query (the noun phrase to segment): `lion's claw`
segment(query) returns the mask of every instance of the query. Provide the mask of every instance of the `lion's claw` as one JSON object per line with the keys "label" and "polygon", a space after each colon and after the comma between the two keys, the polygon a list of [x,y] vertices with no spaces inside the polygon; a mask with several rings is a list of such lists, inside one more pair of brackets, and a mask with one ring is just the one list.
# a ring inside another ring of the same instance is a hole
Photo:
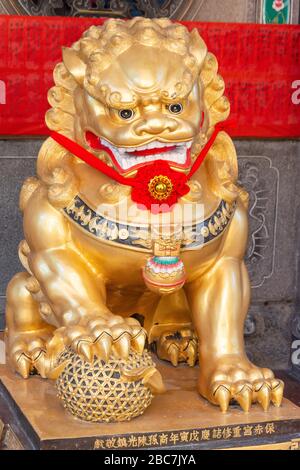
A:
{"label": "lion's claw", "polygon": [[180,350],[177,344],[173,343],[172,343],[167,346],[166,347],[166,351],[168,354],[171,362],[174,367],[177,367],[179,358]]}
{"label": "lion's claw", "polygon": [[271,403],[278,407],[281,405],[283,394],[284,385],[282,381],[275,378],[273,373],[268,369],[261,369],[252,365],[247,361],[243,362],[239,360],[239,366],[233,366],[234,361],[230,364],[221,364],[211,376],[211,386],[205,392],[205,386],[206,380],[201,381],[201,377],[199,383],[200,387],[199,392],[214,404],[219,406],[222,412],[226,412],[231,402],[237,402],[245,412],[249,412],[252,404],[257,403],[262,407],[264,411],[268,410]]}
{"label": "lion's claw", "polygon": [[119,333],[115,340],[114,340],[112,349],[115,357],[127,359],[129,355],[131,344],[131,336],[129,332],[125,331],[126,332]]}
{"label": "lion's claw", "polygon": [[274,406],[279,407],[280,407],[281,403],[283,398],[284,384],[281,380],[277,379],[272,379],[271,382],[271,401]]}
{"label": "lion's claw", "polygon": [[193,367],[195,364],[197,360],[197,341],[198,340],[194,339],[188,344],[186,351],[187,355],[187,362],[190,367]]}
{"label": "lion's claw", "polygon": [[113,340],[111,334],[104,330],[102,330],[98,335],[96,340],[94,344],[95,352],[98,357],[106,362],[109,358],[112,346],[112,344]]}
{"label": "lion's claw", "polygon": [[37,371],[42,377],[45,377],[45,365],[44,361],[45,361],[46,350],[44,349],[37,348],[30,353],[27,348],[22,348],[11,355],[11,360],[15,370],[24,378],[28,378],[31,372]]}
{"label": "lion's claw", "polygon": [[241,381],[236,384],[233,388],[233,398],[238,402],[241,407],[245,412],[249,412],[251,406],[253,394],[253,390],[252,385],[248,382]]}
{"label": "lion's claw", "polygon": [[194,332],[189,329],[183,329],[179,331],[167,331],[163,333],[157,342],[157,354],[159,358],[170,361],[175,368],[180,362],[186,362],[189,366],[193,367],[197,360],[197,338]]}
{"label": "lion's claw", "polygon": [[41,377],[46,378],[46,367],[47,369],[46,362],[46,349],[36,348],[36,349],[32,351],[33,366],[37,372],[38,372]]}
{"label": "lion's claw", "polygon": [[231,398],[230,387],[226,385],[228,384],[216,384],[215,387],[213,394],[215,402],[220,406],[222,412],[226,412],[228,409]]}
{"label": "lion's claw", "polygon": [[79,337],[73,344],[73,349],[75,346],[76,352],[84,358],[89,362],[92,362],[94,354],[93,353],[93,343],[91,342],[89,337]]}
{"label": "lion's claw", "polygon": [[14,365],[15,370],[24,378],[28,378],[29,375],[32,368],[32,363],[31,358],[26,355],[26,353],[17,352],[17,353],[12,356],[12,360]]}
{"label": "lion's claw", "polygon": [[50,333],[45,332],[39,336],[35,336],[32,334],[24,334],[11,345],[10,351],[9,360],[15,371],[20,374],[24,378],[28,378],[31,373],[38,372],[44,379],[46,376],[46,343],[50,336]]}
{"label": "lion's claw", "polygon": [[217,384],[213,384],[212,389],[213,403],[219,405],[222,412],[228,411],[229,405],[232,400],[236,401],[241,407],[245,412],[249,412],[253,399],[253,389],[251,385],[247,382],[242,383],[242,381],[238,383],[230,386],[230,383],[222,382]]}
{"label": "lion's claw", "polygon": [[262,407],[264,411],[267,411],[269,407],[271,399],[271,385],[267,382],[269,381],[259,381],[255,383],[254,384],[254,401],[258,402]]}
{"label": "lion's claw", "polygon": [[92,362],[95,355],[107,362],[111,354],[118,358],[128,358],[131,347],[140,354],[143,352],[146,338],[146,333],[137,320],[131,318],[128,319],[117,316],[113,316],[107,320],[102,318],[95,318],[91,319],[84,325],[64,327],[56,330],[55,334],[56,340],[49,343],[49,349],[52,349],[51,356],[55,355],[58,356],[63,347],[69,346],[77,353],[86,359],[87,361]]}
{"label": "lion's claw", "polygon": [[133,335],[131,344],[134,350],[140,354],[143,352],[146,340],[147,335],[146,334],[146,330],[138,328],[134,333],[134,337]]}

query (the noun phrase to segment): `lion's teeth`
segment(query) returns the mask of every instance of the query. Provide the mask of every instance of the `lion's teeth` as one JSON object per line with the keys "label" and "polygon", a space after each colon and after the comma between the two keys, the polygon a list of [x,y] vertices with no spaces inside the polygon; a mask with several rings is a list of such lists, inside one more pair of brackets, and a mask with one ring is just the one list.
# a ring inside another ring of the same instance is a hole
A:
{"label": "lion's teeth", "polygon": [[[140,164],[160,160],[168,161],[173,162],[179,164],[184,164],[186,160],[187,156],[187,150],[192,146],[192,141],[174,144],[175,143],[165,143],[156,141],[140,146],[133,148],[116,147],[104,139],[101,139],[100,142],[111,150],[115,156],[120,166],[125,170]],[[137,156],[129,155],[133,152],[140,150],[145,150],[155,148],[171,147],[176,145],[176,148],[167,152],[163,152],[162,154],[158,154],[145,156]]]}

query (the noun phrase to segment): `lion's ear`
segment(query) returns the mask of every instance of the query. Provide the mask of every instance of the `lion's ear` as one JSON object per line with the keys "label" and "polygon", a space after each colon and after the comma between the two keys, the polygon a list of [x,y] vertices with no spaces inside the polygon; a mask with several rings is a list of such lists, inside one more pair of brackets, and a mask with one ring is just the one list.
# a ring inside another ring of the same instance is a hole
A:
{"label": "lion's ear", "polygon": [[207,47],[205,43],[199,34],[198,29],[194,28],[191,33],[190,46],[190,51],[192,54],[196,59],[199,66],[201,66],[207,53]]}
{"label": "lion's ear", "polygon": [[86,71],[86,65],[80,58],[78,54],[74,49],[70,48],[63,47],[62,53],[63,57],[63,60],[64,64],[68,70],[79,84],[82,86]]}

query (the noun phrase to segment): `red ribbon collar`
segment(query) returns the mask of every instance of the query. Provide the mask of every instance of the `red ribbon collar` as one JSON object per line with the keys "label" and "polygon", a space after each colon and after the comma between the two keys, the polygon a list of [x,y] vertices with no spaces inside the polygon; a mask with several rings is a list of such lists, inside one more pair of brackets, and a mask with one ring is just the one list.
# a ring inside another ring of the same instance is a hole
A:
{"label": "red ribbon collar", "polygon": [[[170,168],[169,164],[162,160],[157,160],[145,165],[139,169],[134,177],[125,177],[112,168],[81,146],[67,137],[54,131],[50,135],[55,141],[71,153],[92,167],[114,180],[124,185],[132,186],[131,199],[137,203],[140,208],[148,209],[156,213],[169,211],[179,198],[188,193],[190,188],[186,183],[200,167],[214,142],[219,132],[225,128],[224,123],[220,123],[215,126],[214,131],[196,159],[191,168],[190,172],[186,175]],[[226,123],[227,128],[230,123]]]}

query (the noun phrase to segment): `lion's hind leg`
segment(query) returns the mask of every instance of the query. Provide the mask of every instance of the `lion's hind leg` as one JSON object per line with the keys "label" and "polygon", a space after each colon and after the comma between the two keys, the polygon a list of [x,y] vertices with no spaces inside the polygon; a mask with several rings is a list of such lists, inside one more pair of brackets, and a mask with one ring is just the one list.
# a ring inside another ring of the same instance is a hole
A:
{"label": "lion's hind leg", "polygon": [[6,352],[8,361],[15,371],[19,373],[23,378],[27,378],[31,373],[38,372],[41,376],[45,377],[45,369],[46,343],[53,335],[54,327],[46,323],[41,317],[39,310],[39,304],[33,297],[30,291],[30,284],[31,276],[24,271],[15,275],[10,282],[7,289],[6,322],[7,322],[5,332]]}

